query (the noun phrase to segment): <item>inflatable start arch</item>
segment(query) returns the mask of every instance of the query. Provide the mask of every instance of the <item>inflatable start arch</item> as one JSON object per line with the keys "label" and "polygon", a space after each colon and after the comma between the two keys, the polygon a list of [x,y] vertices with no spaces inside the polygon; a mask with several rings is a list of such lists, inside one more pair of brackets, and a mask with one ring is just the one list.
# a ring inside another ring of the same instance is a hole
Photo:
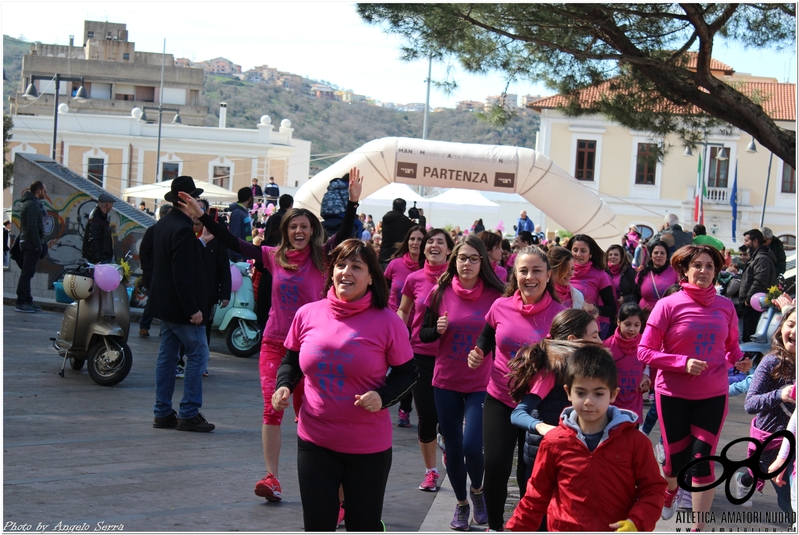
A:
{"label": "inflatable start arch", "polygon": [[519,194],[572,234],[588,234],[603,246],[617,242],[621,233],[612,209],[594,193],[545,156],[532,149],[506,146],[469,144],[396,137],[388,137],[369,142],[316,175],[299,189],[295,197],[295,205],[319,213],[322,198],[331,179],[345,175],[353,167],[357,167],[365,177],[361,198],[365,198],[386,185],[396,182],[411,185],[458,188]]}

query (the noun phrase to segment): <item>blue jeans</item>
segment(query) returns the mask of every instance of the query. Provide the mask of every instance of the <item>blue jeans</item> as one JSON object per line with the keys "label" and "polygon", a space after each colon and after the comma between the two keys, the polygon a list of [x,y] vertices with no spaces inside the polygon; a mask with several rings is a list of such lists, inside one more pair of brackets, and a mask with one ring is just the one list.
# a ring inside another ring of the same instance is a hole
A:
{"label": "blue jeans", "polygon": [[190,419],[197,415],[202,404],[202,374],[207,365],[209,352],[204,325],[192,325],[161,321],[160,344],[156,367],[156,400],[153,413],[157,417],[168,417],[172,410],[172,398],[175,388],[175,371],[179,356],[179,348],[182,343],[186,349],[186,360],[183,395],[178,414],[179,419]]}
{"label": "blue jeans", "polygon": [[656,401],[653,400],[650,408],[645,417],[643,425],[641,429],[647,436],[650,434],[658,420]]}
{"label": "blue jeans", "polygon": [[467,499],[466,477],[468,473],[473,489],[481,489],[484,469],[484,462],[482,436],[483,404],[486,396],[486,392],[464,393],[434,387],[434,395],[440,430],[447,450],[446,469],[448,477],[458,500],[463,501]]}
{"label": "blue jeans", "polygon": [[27,242],[24,241],[20,243],[20,248],[23,254],[23,264],[20,275],[18,280],[16,305],[30,304],[34,301],[31,292],[31,281],[35,274],[37,265],[40,258],[41,250],[32,246]]}

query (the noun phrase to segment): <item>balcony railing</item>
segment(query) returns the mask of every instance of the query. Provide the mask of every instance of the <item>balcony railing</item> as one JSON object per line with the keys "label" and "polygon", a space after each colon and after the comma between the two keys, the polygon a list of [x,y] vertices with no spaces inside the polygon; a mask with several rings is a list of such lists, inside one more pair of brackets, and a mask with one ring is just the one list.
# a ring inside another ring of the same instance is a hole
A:
{"label": "balcony railing", "polygon": [[720,203],[725,204],[729,203],[730,190],[727,188],[710,187],[706,189],[706,193],[705,202],[712,203]]}

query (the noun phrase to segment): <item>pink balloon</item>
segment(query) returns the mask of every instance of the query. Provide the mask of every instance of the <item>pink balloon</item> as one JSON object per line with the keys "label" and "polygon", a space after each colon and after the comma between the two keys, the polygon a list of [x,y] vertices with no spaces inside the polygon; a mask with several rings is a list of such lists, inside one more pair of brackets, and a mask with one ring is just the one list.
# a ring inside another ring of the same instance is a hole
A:
{"label": "pink balloon", "polygon": [[266,213],[269,217],[270,216],[275,212],[275,206],[273,203],[269,203],[266,208]]}
{"label": "pink balloon", "polygon": [[761,299],[765,298],[766,294],[762,292],[758,292],[760,293],[753,294],[750,300],[750,304],[752,308],[761,313],[764,309],[761,303],[762,303]]}
{"label": "pink balloon", "polygon": [[242,275],[238,267],[234,265],[230,265],[231,279],[231,288],[233,292],[237,291],[241,287],[242,283]]}
{"label": "pink balloon", "polygon": [[496,229],[501,231],[502,233],[505,230],[503,221],[499,221],[496,227]]}
{"label": "pink balloon", "polygon": [[94,274],[94,279],[97,286],[102,290],[108,292],[114,291],[120,285],[120,276],[118,271],[113,266],[106,264],[95,265]]}

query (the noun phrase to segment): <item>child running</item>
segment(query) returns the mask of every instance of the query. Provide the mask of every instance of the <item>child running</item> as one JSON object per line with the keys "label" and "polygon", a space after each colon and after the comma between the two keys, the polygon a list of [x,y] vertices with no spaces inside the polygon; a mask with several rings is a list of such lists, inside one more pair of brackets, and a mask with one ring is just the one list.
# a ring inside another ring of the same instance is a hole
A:
{"label": "child running", "polygon": [[630,410],[638,416],[637,423],[640,426],[643,422],[643,392],[648,391],[651,384],[648,368],[637,357],[638,346],[640,342],[643,322],[641,308],[635,303],[626,303],[621,306],[617,321],[617,327],[613,335],[602,343],[610,351],[616,363],[620,391],[614,404],[618,408]]}
{"label": "child running", "polygon": [[666,486],[647,438],[635,429],[635,416],[630,411],[610,406],[618,394],[616,366],[610,354],[599,345],[585,345],[567,358],[565,388],[573,407],[565,409],[558,428],[547,434],[541,445],[539,456],[525,494],[505,528],[511,531],[538,531],[543,515],[547,515],[547,530],[555,531],[653,531],[660,515]]}

